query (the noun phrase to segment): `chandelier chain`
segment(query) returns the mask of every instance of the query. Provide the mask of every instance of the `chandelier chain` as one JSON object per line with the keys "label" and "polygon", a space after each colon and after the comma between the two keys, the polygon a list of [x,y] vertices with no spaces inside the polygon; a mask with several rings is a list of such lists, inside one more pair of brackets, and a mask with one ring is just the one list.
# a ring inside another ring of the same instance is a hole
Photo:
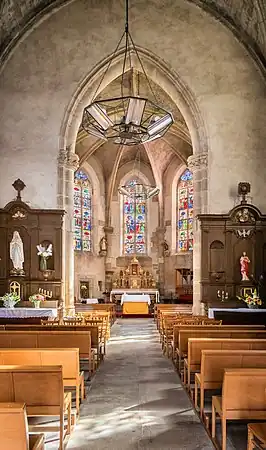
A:
{"label": "chandelier chain", "polygon": [[116,54],[117,53],[121,43],[125,35],[125,33],[124,31],[113,53],[112,52],[112,56],[109,61],[105,71],[103,73],[101,78],[100,79],[99,84],[98,84],[96,89],[92,98],[94,100],[96,97],[98,93],[100,87],[111,65]]}

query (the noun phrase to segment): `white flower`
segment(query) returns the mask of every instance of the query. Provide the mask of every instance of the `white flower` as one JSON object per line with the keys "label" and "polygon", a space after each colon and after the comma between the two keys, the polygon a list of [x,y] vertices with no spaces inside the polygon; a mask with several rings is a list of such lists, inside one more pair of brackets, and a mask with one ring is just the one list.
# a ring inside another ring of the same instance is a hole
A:
{"label": "white flower", "polygon": [[38,251],[37,253],[40,257],[41,256],[45,258],[49,258],[48,257],[52,256],[52,244],[48,244],[50,245],[46,248],[40,244],[36,246]]}

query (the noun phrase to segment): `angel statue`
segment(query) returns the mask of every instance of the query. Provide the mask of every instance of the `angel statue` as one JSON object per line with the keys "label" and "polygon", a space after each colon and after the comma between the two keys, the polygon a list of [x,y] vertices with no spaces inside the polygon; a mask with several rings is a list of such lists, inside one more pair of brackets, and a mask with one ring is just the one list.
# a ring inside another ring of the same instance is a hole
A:
{"label": "angel statue", "polygon": [[47,270],[47,259],[52,256],[52,243],[50,243],[47,248],[41,244],[37,245],[38,255],[39,256],[41,257],[40,266],[40,270],[43,271]]}
{"label": "angel statue", "polygon": [[18,231],[14,231],[12,241],[11,239],[10,246],[10,259],[12,260],[13,266],[12,273],[23,275],[24,273],[23,267],[24,259],[24,251],[23,244],[22,240]]}

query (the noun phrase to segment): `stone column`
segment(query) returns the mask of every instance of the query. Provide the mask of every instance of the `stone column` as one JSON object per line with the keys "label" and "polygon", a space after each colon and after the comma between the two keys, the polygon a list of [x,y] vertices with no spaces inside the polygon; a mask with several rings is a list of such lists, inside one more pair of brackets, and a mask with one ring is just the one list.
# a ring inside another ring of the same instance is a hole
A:
{"label": "stone column", "polygon": [[74,201],[73,202],[74,179],[74,172],[79,168],[79,157],[68,148],[66,156],[65,169],[65,195],[64,208],[66,212],[64,223],[64,233],[65,237],[64,242],[65,243],[63,255],[65,267],[64,275],[65,273],[65,300],[64,304],[65,310],[65,314],[70,315],[74,313],[74,266],[73,225]]}
{"label": "stone column", "polygon": [[[65,165],[67,161],[67,151],[64,149],[60,149],[58,159],[58,172],[57,203],[57,207],[60,209],[65,210]],[[65,273],[66,269],[65,264],[66,259],[65,256],[65,216],[63,220],[62,243],[62,259],[61,263],[62,269],[62,274],[60,307],[64,306],[65,302]]]}
{"label": "stone column", "polygon": [[202,292],[201,279],[201,232],[198,221],[195,217],[199,214],[207,213],[208,207],[208,187],[207,185],[208,153],[201,153],[199,154],[193,155],[188,158],[188,168],[193,174],[194,198],[194,227],[193,264],[193,313],[198,315],[202,313],[204,306],[201,302],[202,297],[201,292]]}

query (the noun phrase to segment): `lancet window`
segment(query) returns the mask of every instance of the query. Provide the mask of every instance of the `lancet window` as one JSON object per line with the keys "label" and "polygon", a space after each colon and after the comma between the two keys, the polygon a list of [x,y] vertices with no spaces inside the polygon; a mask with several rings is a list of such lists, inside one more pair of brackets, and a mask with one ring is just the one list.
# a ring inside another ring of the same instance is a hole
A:
{"label": "lancet window", "polygon": [[[142,198],[135,196],[132,197],[124,195],[123,198],[123,250],[124,254],[146,254],[146,243],[147,221],[147,209],[146,200]],[[132,193],[134,190],[134,186],[140,182],[136,179],[131,179],[126,185],[128,189],[132,188]]]}
{"label": "lancet window", "polygon": [[180,178],[178,183],[177,190],[177,252],[184,252],[193,250],[193,177],[191,172],[187,168]]}
{"label": "lancet window", "polygon": [[87,252],[92,250],[92,238],[91,234],[92,228],[92,191],[90,182],[87,174],[83,170],[79,170],[75,172],[74,183],[74,249],[78,251],[87,251]]}

